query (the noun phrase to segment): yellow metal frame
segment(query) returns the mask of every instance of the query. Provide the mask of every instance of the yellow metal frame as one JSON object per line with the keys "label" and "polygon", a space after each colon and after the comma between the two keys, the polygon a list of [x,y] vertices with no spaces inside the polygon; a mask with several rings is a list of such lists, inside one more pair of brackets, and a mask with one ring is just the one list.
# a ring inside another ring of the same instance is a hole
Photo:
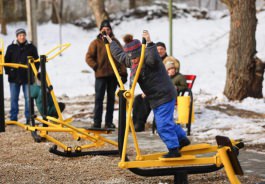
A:
{"label": "yellow metal frame", "polygon": [[2,38],[0,38],[0,47],[1,45],[0,52],[2,53],[0,57],[2,57],[0,59],[0,74],[3,74],[4,70],[3,72],[3,67],[1,67],[2,64],[4,64],[4,42]]}
{"label": "yellow metal frame", "polygon": [[[101,136],[101,134],[109,134],[112,132],[105,130],[96,131],[94,130],[87,130],[83,128],[77,128],[69,123],[73,122],[73,118],[64,119],[59,107],[58,102],[53,89],[50,92],[50,93],[58,115],[58,119],[49,116],[45,117],[49,120],[43,120],[42,118],[36,117],[35,120],[39,122],[48,126],[49,127],[44,127],[36,125],[37,126],[29,126],[17,121],[6,121],[6,125],[15,125],[19,126],[28,131],[38,131],[40,136],[53,143],[65,151],[69,152],[74,151],[81,151],[87,149],[94,148],[98,148],[103,146],[107,144],[117,147],[118,143]],[[74,140],[78,140],[82,139],[90,141],[91,143],[75,147],[74,149],[66,145],[52,136],[48,135],[48,132],[63,132],[71,134],[73,136]],[[70,46],[68,42],[67,44],[58,45],[49,51],[45,54],[47,57],[47,62],[53,59],[60,54]],[[4,66],[8,67],[19,68],[23,68],[27,69],[28,67],[27,65],[12,63],[4,63],[4,57],[2,57],[2,62],[0,62],[0,72],[2,72]],[[35,77],[37,77],[38,72],[35,63],[40,61],[40,59],[34,60],[34,58],[29,56],[28,61]],[[46,73],[46,78],[47,86],[52,86],[48,73]],[[2,38],[0,42],[2,42],[2,51],[4,49]],[[56,50],[61,49],[58,51]]]}
{"label": "yellow metal frame", "polygon": [[[134,95],[135,87],[137,82],[144,62],[144,58],[146,45],[142,43],[141,55],[139,65],[137,69],[131,89],[124,92],[123,95],[126,99],[126,126],[125,131],[123,148],[122,152],[121,159],[118,165],[119,167],[124,169],[133,168],[163,167],[182,166],[197,166],[213,164],[220,168],[223,165],[230,182],[234,184],[240,183],[234,171],[231,163],[226,152],[231,148],[227,147],[223,147],[219,149],[217,145],[204,144],[200,144],[192,145],[184,147],[181,151],[182,156],[178,158],[165,159],[165,158],[160,157],[166,153],[157,153],[142,155],[138,143],[137,138],[132,120],[132,108],[134,99]],[[126,161],[128,138],[130,130],[133,138],[136,155],[134,160],[130,161]],[[120,87],[120,90],[124,90],[124,86],[121,80],[115,64],[111,54],[109,44],[105,44],[109,60],[112,66]],[[215,154],[212,156],[201,157],[196,157],[196,155],[200,155],[210,153]],[[233,146],[238,142],[232,141]]]}

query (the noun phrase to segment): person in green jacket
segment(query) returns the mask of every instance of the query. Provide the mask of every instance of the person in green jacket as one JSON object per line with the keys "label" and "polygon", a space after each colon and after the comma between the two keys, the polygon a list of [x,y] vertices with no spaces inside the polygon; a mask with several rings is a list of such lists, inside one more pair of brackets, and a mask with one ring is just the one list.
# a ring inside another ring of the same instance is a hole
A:
{"label": "person in green jacket", "polygon": [[[39,72],[36,78],[35,76],[35,83],[30,86],[30,92],[31,98],[34,98],[36,103],[37,108],[41,115],[43,115],[42,97],[41,83],[40,78],[40,74]],[[58,114],[57,112],[51,96],[47,88],[47,116],[49,116],[53,117],[58,118]],[[65,104],[61,102],[59,102],[59,107],[62,113],[65,108]]]}
{"label": "person in green jacket", "polygon": [[178,60],[171,56],[169,56],[165,58],[164,63],[165,66],[169,76],[170,77],[172,82],[176,88],[178,92],[178,93],[187,89],[187,85],[186,78],[179,72],[180,68],[180,64]]}

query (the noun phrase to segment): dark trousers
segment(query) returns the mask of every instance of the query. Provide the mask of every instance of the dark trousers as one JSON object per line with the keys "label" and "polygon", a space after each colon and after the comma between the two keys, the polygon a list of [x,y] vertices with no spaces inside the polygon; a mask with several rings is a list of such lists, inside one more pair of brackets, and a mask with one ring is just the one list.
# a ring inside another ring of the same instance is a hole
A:
{"label": "dark trousers", "polygon": [[145,127],[145,124],[149,115],[151,111],[150,105],[147,99],[146,98],[142,98],[141,94],[135,97],[133,107],[133,121],[135,126],[135,130],[138,131],[144,131]]}
{"label": "dark trousers", "polygon": [[107,103],[105,120],[105,124],[109,124],[113,123],[113,116],[115,97],[115,93],[117,86],[117,81],[115,76],[111,76],[113,77],[108,77],[96,78],[95,85],[95,98],[94,117],[94,124],[99,125],[101,125],[102,120],[103,106],[103,102],[105,94],[105,91],[107,91]]}

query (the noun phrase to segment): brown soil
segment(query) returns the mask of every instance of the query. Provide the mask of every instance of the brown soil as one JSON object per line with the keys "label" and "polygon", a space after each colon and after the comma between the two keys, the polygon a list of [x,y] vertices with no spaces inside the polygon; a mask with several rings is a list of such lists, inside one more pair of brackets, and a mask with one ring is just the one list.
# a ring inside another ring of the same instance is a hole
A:
{"label": "brown soil", "polygon": [[[0,156],[0,183],[62,183],[173,183],[173,177],[155,177],[149,178],[137,176],[129,171],[118,168],[119,157],[114,156],[109,157],[99,156],[87,156],[75,158],[67,158],[54,155],[48,152],[48,149],[53,145],[48,142],[38,143],[34,143],[30,133],[16,126],[8,126],[5,133],[0,133],[0,145],[1,149]],[[189,176],[189,183],[201,184],[212,183],[218,184],[229,183],[223,170],[214,173]],[[247,175],[239,178],[242,183],[256,183],[262,180],[253,176]],[[73,143],[74,141],[64,134],[58,133],[55,135],[62,140],[67,140],[67,143]]]}

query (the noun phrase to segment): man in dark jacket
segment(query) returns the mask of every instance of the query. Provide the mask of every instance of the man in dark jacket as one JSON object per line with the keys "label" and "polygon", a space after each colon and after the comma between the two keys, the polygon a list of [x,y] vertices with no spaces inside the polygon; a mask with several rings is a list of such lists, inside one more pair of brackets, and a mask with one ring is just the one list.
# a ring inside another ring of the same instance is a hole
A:
{"label": "man in dark jacket", "polygon": [[[28,88],[27,84],[28,80],[27,73],[27,69],[21,68],[16,69],[16,68],[5,67],[5,71],[8,76],[8,80],[10,85],[11,101],[10,119],[13,121],[17,121],[18,119],[18,115],[19,109],[18,105],[20,89],[22,88],[24,94],[25,102],[25,116],[28,123],[30,116],[29,118],[28,96]],[[12,44],[8,46],[5,57],[5,62],[8,63],[15,63],[27,65],[28,61],[26,57],[31,56],[35,59],[39,58],[37,50],[37,48],[32,44],[26,40],[26,32],[24,29],[20,28],[21,29],[16,30],[16,40],[12,42]],[[36,64],[37,69],[38,68],[39,64]]]}
{"label": "man in dark jacket", "polygon": [[[150,104],[150,105],[153,110],[156,121],[158,133],[161,138],[166,145],[169,151],[166,155],[163,156],[164,158],[179,157],[181,156],[179,149],[191,143],[187,138],[185,132],[180,125],[175,124],[173,116],[177,93],[166,71],[161,59],[158,54],[156,46],[151,40],[148,31],[144,31],[143,36],[147,42],[146,53],[144,63],[142,67],[138,82],[141,88]],[[120,48],[116,42],[111,40],[111,38],[106,36],[110,43],[110,48],[114,58],[120,63],[124,63],[127,67],[131,68],[131,75],[130,79],[133,80],[140,60],[141,49],[141,45],[140,41],[136,39],[129,43],[124,47],[124,51]]]}
{"label": "man in dark jacket", "polygon": [[[102,32],[105,31],[107,35],[108,35],[118,43],[119,43],[114,37],[110,23],[105,19],[101,24],[100,29],[100,33],[94,41],[90,45],[88,51],[86,55],[86,61],[89,66],[94,70],[95,74],[95,98],[94,117],[94,121],[93,128],[101,128],[102,117],[103,109],[103,103],[105,92],[107,90],[107,109],[105,119],[105,128],[115,128],[115,125],[113,123],[113,116],[115,97],[115,92],[118,84],[112,68],[110,63],[108,59],[107,53],[104,42],[102,38]],[[122,77],[124,82],[127,80],[127,74],[126,67],[122,64],[116,62],[118,70]],[[119,44],[120,48],[122,46]]]}

